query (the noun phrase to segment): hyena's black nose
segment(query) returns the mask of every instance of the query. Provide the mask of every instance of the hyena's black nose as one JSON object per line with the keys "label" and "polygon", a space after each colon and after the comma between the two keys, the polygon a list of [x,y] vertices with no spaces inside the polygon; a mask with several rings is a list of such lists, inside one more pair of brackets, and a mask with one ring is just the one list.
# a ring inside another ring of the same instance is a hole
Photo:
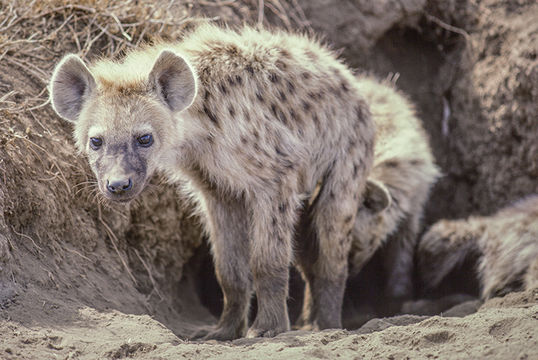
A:
{"label": "hyena's black nose", "polygon": [[111,181],[107,180],[107,188],[110,193],[116,194],[118,195],[128,191],[132,189],[132,181],[130,178],[128,179],[113,180]]}

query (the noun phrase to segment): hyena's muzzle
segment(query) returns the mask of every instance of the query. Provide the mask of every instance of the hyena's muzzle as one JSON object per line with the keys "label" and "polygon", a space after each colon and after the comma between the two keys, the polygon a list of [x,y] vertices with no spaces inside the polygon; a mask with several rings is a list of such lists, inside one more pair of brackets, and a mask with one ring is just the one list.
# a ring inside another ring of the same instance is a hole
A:
{"label": "hyena's muzzle", "polygon": [[100,191],[107,198],[114,201],[127,202],[131,200],[141,193],[145,186],[147,178],[147,171],[146,160],[137,152],[132,150],[129,145],[123,145],[119,146],[111,146],[105,149],[102,154],[95,162],[92,167],[96,175]]}

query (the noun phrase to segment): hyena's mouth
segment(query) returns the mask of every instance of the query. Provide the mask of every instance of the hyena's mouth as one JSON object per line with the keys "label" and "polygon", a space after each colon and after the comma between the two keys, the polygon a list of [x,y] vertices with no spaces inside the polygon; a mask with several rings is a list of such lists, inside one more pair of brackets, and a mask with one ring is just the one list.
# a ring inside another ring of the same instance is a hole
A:
{"label": "hyena's mouth", "polygon": [[130,179],[120,180],[121,181],[115,180],[113,181],[107,180],[100,182],[100,186],[99,186],[101,194],[107,199],[116,202],[123,203],[127,203],[133,200],[140,195],[144,188],[145,182],[134,181]]}
{"label": "hyena's mouth", "polygon": [[105,194],[105,197],[109,200],[119,203],[128,203],[135,199],[137,197],[135,196],[128,197],[124,196],[111,196],[107,194]]}

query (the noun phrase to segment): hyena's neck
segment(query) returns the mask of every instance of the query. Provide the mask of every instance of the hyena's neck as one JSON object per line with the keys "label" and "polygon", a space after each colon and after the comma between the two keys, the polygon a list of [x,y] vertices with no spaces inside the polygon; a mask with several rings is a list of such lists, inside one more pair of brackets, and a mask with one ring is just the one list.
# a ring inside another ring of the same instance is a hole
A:
{"label": "hyena's neck", "polygon": [[205,127],[202,119],[197,116],[198,111],[194,105],[177,116],[176,123],[174,140],[167,143],[171,146],[162,150],[159,165],[159,170],[170,175],[171,181],[184,180],[192,180],[193,174],[197,174],[199,171],[193,172],[192,169],[208,169],[210,166],[213,151],[212,147],[216,134]]}

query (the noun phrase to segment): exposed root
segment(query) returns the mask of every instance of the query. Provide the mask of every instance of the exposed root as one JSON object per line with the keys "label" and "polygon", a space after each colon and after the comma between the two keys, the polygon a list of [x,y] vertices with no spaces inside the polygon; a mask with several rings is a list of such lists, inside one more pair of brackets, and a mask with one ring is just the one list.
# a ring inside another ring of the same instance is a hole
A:
{"label": "exposed root", "polygon": [[430,21],[434,22],[434,23],[448,31],[456,33],[462,35],[466,40],[470,42],[470,36],[466,31],[462,29],[448,24],[444,22],[440,19],[434,16],[429,14],[425,14],[426,18]]}
{"label": "exposed root", "polygon": [[17,232],[14,228],[10,229],[17,235],[25,238],[30,240],[36,249],[40,252],[42,251],[42,248],[38,245],[37,244],[33,238],[23,233],[21,233]]}
{"label": "exposed root", "polygon": [[131,279],[135,285],[139,285],[131,270],[127,263],[121,254],[117,245],[119,241],[117,237],[107,223],[102,219],[101,204],[98,204],[98,219],[105,229],[110,240],[120,260]]}
{"label": "exposed root", "polygon": [[139,260],[140,260],[146,271],[152,284],[153,290],[158,296],[162,301],[163,297],[160,292],[157,285],[150,268],[147,263],[140,255],[137,249],[133,249]]}

